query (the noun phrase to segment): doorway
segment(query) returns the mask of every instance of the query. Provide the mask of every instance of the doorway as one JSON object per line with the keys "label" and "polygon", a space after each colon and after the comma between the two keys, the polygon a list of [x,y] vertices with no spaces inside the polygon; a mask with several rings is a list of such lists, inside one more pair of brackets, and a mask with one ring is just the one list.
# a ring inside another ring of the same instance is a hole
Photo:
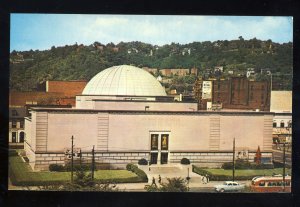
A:
{"label": "doorway", "polygon": [[150,147],[151,145],[150,152],[150,163],[153,164],[168,164],[169,140],[169,133],[163,132],[154,132],[150,134]]}
{"label": "doorway", "polygon": [[151,153],[150,162],[150,164],[157,164],[158,153]]}

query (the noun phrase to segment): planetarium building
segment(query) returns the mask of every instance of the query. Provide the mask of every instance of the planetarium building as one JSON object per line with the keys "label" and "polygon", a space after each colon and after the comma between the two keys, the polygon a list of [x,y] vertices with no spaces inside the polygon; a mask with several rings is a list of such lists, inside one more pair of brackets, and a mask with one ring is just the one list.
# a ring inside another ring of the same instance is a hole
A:
{"label": "planetarium building", "polygon": [[147,160],[153,165],[180,163],[182,158],[188,158],[192,164],[204,166],[219,165],[232,160],[233,138],[236,142],[236,156],[243,156],[252,162],[259,145],[264,162],[272,162],[272,133],[273,113],[267,112],[225,111],[198,111],[197,103],[174,101],[174,97],[168,97],[163,87],[151,74],[137,67],[124,65],[108,68],[99,73],[90,80],[81,94],[76,97],[76,108],[45,108],[37,107],[31,109],[31,116],[25,119],[25,151],[33,169],[38,170],[48,169],[49,164],[65,164],[70,161],[67,151],[71,149],[71,137],[74,136],[74,150],[81,153],[83,160],[90,160],[92,155],[91,151],[94,145],[95,151],[95,162],[99,165],[103,164],[113,167],[122,167],[129,163],[136,163],[143,158]]}

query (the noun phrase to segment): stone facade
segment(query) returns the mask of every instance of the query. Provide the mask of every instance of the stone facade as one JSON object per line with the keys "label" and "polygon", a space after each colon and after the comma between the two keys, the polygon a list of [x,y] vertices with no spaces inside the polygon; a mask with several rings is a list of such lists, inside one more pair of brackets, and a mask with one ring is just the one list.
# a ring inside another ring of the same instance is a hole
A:
{"label": "stone facade", "polygon": [[[178,164],[182,158],[186,158],[190,160],[191,164],[194,164],[198,166],[209,167],[221,167],[222,164],[226,162],[232,162],[232,152],[169,152],[169,163]],[[95,164],[99,166],[104,165],[109,165],[109,169],[120,168],[125,168],[128,163],[133,163],[137,164],[140,159],[145,159],[149,161],[150,157],[150,152],[95,152]],[[48,170],[51,164],[65,165],[71,162],[71,159],[68,159],[64,153],[28,153],[27,151],[27,155],[30,160],[36,160],[34,165],[31,161],[30,164],[34,170]],[[91,164],[92,160],[92,152],[83,152],[81,160],[82,164]],[[272,153],[262,153],[262,157],[267,158],[266,163],[272,163]],[[249,162],[254,162],[255,152],[249,152],[248,159]],[[74,163],[79,163],[79,157],[74,157]]]}

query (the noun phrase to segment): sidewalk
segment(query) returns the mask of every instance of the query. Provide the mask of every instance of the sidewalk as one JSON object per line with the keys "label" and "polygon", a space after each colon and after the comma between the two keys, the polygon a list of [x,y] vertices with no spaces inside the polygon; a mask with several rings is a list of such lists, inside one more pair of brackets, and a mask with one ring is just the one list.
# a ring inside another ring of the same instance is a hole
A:
{"label": "sidewalk", "polygon": [[[117,188],[121,191],[145,191],[144,189],[145,185],[151,185],[151,182],[147,182],[149,183],[129,183],[117,184]],[[214,189],[214,186],[217,185],[221,184],[225,181],[212,181],[206,184],[202,183],[202,180],[201,182],[195,181],[193,183],[193,178],[191,178],[189,185],[190,190],[192,193],[194,187],[195,188],[203,188],[204,190],[207,189]],[[248,185],[250,185],[251,181],[238,181],[238,183]],[[159,186],[158,182],[157,185],[158,186]]]}

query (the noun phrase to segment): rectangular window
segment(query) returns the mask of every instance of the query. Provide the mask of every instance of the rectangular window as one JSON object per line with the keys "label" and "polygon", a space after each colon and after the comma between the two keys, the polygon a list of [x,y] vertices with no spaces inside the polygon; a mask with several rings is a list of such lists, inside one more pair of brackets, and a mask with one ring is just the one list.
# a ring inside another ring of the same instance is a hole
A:
{"label": "rectangular window", "polygon": [[17,136],[16,132],[12,132],[12,142],[15,143],[16,143],[16,140]]}
{"label": "rectangular window", "polygon": [[24,128],[24,121],[20,121],[20,128]]}
{"label": "rectangular window", "polygon": [[284,122],[281,122],[280,125],[281,128],[285,127],[284,126]]}
{"label": "rectangular window", "polygon": [[151,134],[151,150],[158,150],[158,134]]}
{"label": "rectangular window", "polygon": [[161,137],[161,150],[168,150],[168,141],[169,135],[167,134],[162,134]]}
{"label": "rectangular window", "polygon": [[273,127],[276,128],[277,127],[277,123],[275,122],[273,122]]}
{"label": "rectangular window", "polygon": [[12,128],[16,128],[17,122],[13,120],[12,123]]}

